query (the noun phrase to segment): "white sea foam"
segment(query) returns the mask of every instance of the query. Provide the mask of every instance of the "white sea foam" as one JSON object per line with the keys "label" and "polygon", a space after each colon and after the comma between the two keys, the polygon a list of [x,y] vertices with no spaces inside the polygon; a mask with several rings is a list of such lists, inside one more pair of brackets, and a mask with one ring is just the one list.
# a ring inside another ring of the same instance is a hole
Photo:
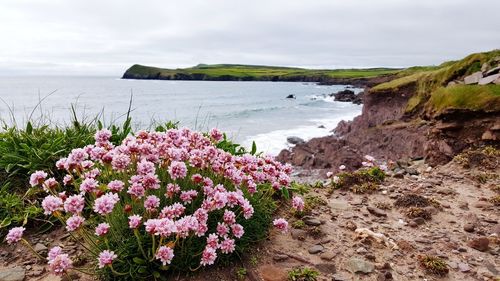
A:
{"label": "white sea foam", "polygon": [[308,121],[312,124],[310,125],[304,125],[289,129],[277,130],[265,133],[247,137],[243,142],[244,147],[250,148],[253,141],[257,144],[258,151],[273,155],[277,155],[281,150],[293,147],[294,145],[289,144],[286,138],[291,136],[298,137],[306,141],[314,138],[332,135],[332,131],[341,120],[351,120],[359,114],[358,110],[353,112],[336,118],[326,119],[313,119]]}

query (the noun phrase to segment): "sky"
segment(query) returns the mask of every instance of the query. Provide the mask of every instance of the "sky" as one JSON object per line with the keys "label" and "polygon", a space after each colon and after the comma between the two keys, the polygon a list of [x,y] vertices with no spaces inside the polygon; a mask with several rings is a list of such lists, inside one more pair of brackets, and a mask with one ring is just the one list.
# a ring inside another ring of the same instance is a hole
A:
{"label": "sky", "polygon": [[305,1],[291,0],[185,0],[181,1],[159,0],[130,1],[124,0],[1,0],[0,5],[0,75],[121,75],[132,63],[172,68],[193,66],[199,63],[228,63],[292,66],[316,68],[373,67],[379,66],[396,67],[438,64],[446,60],[459,59],[470,53],[500,48],[500,0],[309,0]]}

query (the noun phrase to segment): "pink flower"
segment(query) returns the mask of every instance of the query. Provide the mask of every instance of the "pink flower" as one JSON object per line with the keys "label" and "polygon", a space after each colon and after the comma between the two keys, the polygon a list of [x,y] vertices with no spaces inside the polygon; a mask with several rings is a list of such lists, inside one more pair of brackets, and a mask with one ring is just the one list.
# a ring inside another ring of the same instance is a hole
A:
{"label": "pink flower", "polygon": [[299,197],[295,196],[292,200],[292,207],[298,211],[301,212],[303,211],[305,205],[303,199]]}
{"label": "pink flower", "polygon": [[219,248],[221,249],[221,252],[227,254],[232,253],[235,249],[235,243],[234,239],[225,238],[220,244]]}
{"label": "pink flower", "polygon": [[276,218],[273,222],[273,225],[279,230],[284,233],[286,233],[288,230],[288,223],[285,219],[281,218],[277,219]]}
{"label": "pink flower", "polygon": [[135,228],[139,227],[142,219],[142,217],[138,215],[131,215],[133,216],[129,216],[129,226],[131,229],[135,229]]}
{"label": "pink flower", "polygon": [[117,256],[113,251],[105,250],[99,254],[98,261],[99,268],[103,268],[108,265],[111,265],[113,261],[113,260],[117,258]]}
{"label": "pink flower", "polygon": [[55,259],[57,255],[63,254],[62,249],[61,247],[57,246],[55,246],[49,250],[47,260],[49,261]]}
{"label": "pink flower", "polygon": [[119,180],[114,180],[108,183],[108,188],[110,191],[117,192],[121,192],[123,190],[124,186],[124,182]]}
{"label": "pink flower", "polygon": [[80,186],[80,191],[89,193],[97,191],[98,183],[99,182],[92,178],[87,178],[83,180]]}
{"label": "pink flower", "polygon": [[166,186],[167,193],[166,194],[167,199],[168,198],[173,198],[173,197],[176,193],[180,192],[180,186],[176,184],[170,183]]}
{"label": "pink flower", "polygon": [[191,203],[194,198],[198,195],[198,192],[195,190],[189,190],[187,191],[182,191],[180,197],[180,198],[184,203],[185,204]]}
{"label": "pink flower", "polygon": [[66,212],[70,212],[74,214],[78,214],[82,212],[85,204],[85,200],[83,196],[79,194],[77,195],[73,195],[68,197],[64,203],[64,209]]}
{"label": "pink flower", "polygon": [[98,131],[95,133],[95,141],[98,143],[105,143],[109,141],[112,135],[111,131],[107,129],[103,129]]}
{"label": "pink flower", "polygon": [[94,207],[93,210],[98,213],[102,215],[106,215],[112,212],[113,209],[115,205],[119,200],[119,198],[118,194],[114,193],[108,193],[96,199],[94,203]]}
{"label": "pink flower", "polygon": [[62,211],[63,209],[63,202],[61,198],[54,196],[50,195],[46,197],[45,197],[43,201],[42,202],[42,207],[44,210],[44,214],[46,215],[50,215],[55,212],[58,211]]}
{"label": "pink flower", "polygon": [[72,268],[72,261],[69,257],[68,254],[61,254],[63,253],[56,255],[54,258],[49,260],[48,263],[50,270],[56,275],[60,276],[64,274],[68,269]]}
{"label": "pink flower", "polygon": [[219,247],[219,238],[217,234],[211,233],[213,234],[209,234],[209,236],[207,238],[207,247],[213,248],[216,249]]}
{"label": "pink flower", "polygon": [[154,174],[155,172],[155,168],[154,163],[151,162],[146,160],[143,160],[137,164],[137,172],[139,175]]}
{"label": "pink flower", "polygon": [[330,171],[326,173],[327,178],[329,178],[333,176],[333,172]]}
{"label": "pink flower", "polygon": [[164,266],[167,264],[170,264],[174,256],[174,250],[169,247],[165,246],[161,246],[158,250],[155,256],[155,257],[161,261]]}
{"label": "pink flower", "polygon": [[364,157],[367,161],[372,162],[376,161],[375,160],[375,158],[374,157],[369,155],[365,155]]}
{"label": "pink flower", "polygon": [[236,216],[234,212],[226,209],[223,216],[223,219],[226,224],[231,225],[235,223],[236,221]]}
{"label": "pink flower", "polygon": [[186,166],[184,162],[174,161],[173,160],[168,169],[168,170],[170,177],[175,180],[175,179],[184,178],[187,174],[187,170]]}
{"label": "pink flower", "polygon": [[344,165],[340,165],[339,168],[339,170],[345,170],[346,168],[346,166]]}
{"label": "pink flower", "polygon": [[37,171],[32,174],[31,173],[29,184],[33,187],[43,183],[47,176],[48,176],[47,173],[46,173],[42,171]]}
{"label": "pink flower", "polygon": [[131,162],[131,160],[129,156],[125,154],[116,154],[118,155],[114,155],[111,162],[113,169],[119,172],[125,171],[127,169]]}
{"label": "pink flower", "polygon": [[64,185],[68,185],[72,183],[73,181],[73,177],[70,175],[65,175],[63,179],[63,183]]}
{"label": "pink flower", "polygon": [[232,232],[235,237],[237,238],[241,238],[244,234],[244,227],[239,224],[233,224],[231,227]]}
{"label": "pink flower", "polygon": [[157,196],[153,195],[147,196],[144,202],[144,207],[149,211],[153,211],[159,207],[160,205],[160,200]]}
{"label": "pink flower", "polygon": [[142,198],[145,194],[145,189],[141,184],[137,183],[134,183],[128,188],[127,193],[129,194],[136,197],[137,198]]}
{"label": "pink flower", "polygon": [[48,179],[44,181],[43,185],[44,189],[45,190],[47,191],[52,189],[58,185],[58,183],[55,178],[51,177],[53,178],[48,178]]}
{"label": "pink flower", "polygon": [[216,249],[207,246],[204,250],[202,254],[202,257],[200,263],[203,266],[215,264],[214,263],[217,257]]}
{"label": "pink flower", "polygon": [[110,225],[107,223],[101,223],[96,227],[95,232],[95,234],[98,236],[103,236],[107,234],[110,228]]}
{"label": "pink flower", "polygon": [[74,231],[78,229],[84,222],[85,220],[84,218],[78,215],[74,215],[67,219],[66,224],[66,229],[69,231]]}
{"label": "pink flower", "polygon": [[229,231],[229,229],[225,223],[221,223],[219,222],[216,228],[217,232],[219,236],[223,237],[227,236],[227,235]]}
{"label": "pink flower", "polygon": [[10,229],[6,237],[6,240],[8,244],[11,244],[19,242],[22,239],[23,233],[25,230],[25,228],[23,227],[15,227],[11,229]]}
{"label": "pink flower", "polygon": [[210,131],[210,135],[211,137],[214,141],[214,142],[218,143],[219,142],[223,139],[223,135],[218,129],[214,128]]}

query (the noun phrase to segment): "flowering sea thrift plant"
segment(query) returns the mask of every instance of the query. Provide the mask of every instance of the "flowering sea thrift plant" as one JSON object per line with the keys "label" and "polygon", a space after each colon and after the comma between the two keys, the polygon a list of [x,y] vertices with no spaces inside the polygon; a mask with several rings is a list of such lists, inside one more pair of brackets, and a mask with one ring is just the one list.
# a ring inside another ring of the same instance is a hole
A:
{"label": "flowering sea thrift plant", "polygon": [[[152,132],[140,131],[134,136],[130,136],[117,145],[111,143],[111,132],[103,129],[95,134],[95,144],[75,149],[65,158],[58,161],[56,167],[66,173],[60,183],[43,171],[32,173],[29,184],[47,191],[47,196],[41,201],[44,212],[59,219],[72,237],[83,243],[89,255],[94,257],[94,268],[78,269],[85,272],[96,271],[103,276],[132,280],[139,279],[151,280],[170,270],[195,270],[200,267],[214,264],[219,259],[241,250],[258,240],[266,237],[266,229],[272,223],[280,231],[287,232],[288,224],[285,219],[277,218],[272,222],[272,214],[275,205],[271,196],[276,192],[282,192],[288,196],[291,168],[276,161],[271,157],[247,154],[233,155],[220,148],[225,140],[223,134],[215,128],[207,135],[187,129],[171,129],[165,132]],[[74,267],[71,257],[63,252],[63,248],[55,247],[50,250],[47,258],[49,267],[56,274],[61,275]],[[21,240],[24,227],[12,228],[6,238],[9,245]],[[304,203],[300,197],[293,197],[292,206],[299,211],[303,211]]]}

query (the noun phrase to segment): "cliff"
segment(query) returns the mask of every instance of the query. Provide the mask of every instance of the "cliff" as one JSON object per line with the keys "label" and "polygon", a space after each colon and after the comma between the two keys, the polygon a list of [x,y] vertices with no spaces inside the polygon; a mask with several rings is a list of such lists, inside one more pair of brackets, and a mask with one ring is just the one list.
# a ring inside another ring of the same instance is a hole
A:
{"label": "cliff", "polygon": [[123,75],[122,79],[141,79],[164,80],[196,80],[219,81],[276,81],[299,82],[317,82],[325,84],[349,84],[359,86],[370,86],[390,80],[401,69],[381,68],[357,69],[336,69],[332,70],[324,69],[310,69],[287,67],[224,64],[210,65],[201,64],[194,67],[181,69],[169,69],[146,66],[136,64],[129,68]]}
{"label": "cliff", "polygon": [[375,86],[365,93],[362,114],[349,122],[343,121],[339,123],[332,136],[314,139],[306,143],[297,145],[293,149],[281,151],[279,160],[307,168],[334,169],[343,164],[353,169],[360,167],[363,155],[370,154],[377,158],[396,161],[402,158],[423,158],[431,165],[447,163],[455,155],[469,147],[489,144],[498,146],[500,141],[500,66],[500,50],[490,52],[473,54],[459,61],[445,63],[437,67],[410,69],[401,72],[398,78]]}

